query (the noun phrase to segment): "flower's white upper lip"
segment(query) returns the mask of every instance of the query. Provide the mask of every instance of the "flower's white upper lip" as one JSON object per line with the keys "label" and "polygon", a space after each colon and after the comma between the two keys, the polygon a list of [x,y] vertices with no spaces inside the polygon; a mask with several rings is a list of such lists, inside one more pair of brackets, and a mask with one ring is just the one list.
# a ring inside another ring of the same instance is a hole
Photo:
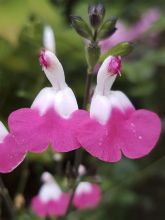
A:
{"label": "flower's white upper lip", "polygon": [[55,38],[53,30],[50,26],[46,25],[44,28],[43,37],[43,42],[44,48],[45,48],[50,51],[54,53],[55,53],[56,49],[56,45]]}
{"label": "flower's white upper lip", "polygon": [[76,195],[78,195],[84,193],[90,193],[92,190],[92,184],[88,182],[83,181],[85,182],[80,182],[76,190]]}
{"label": "flower's white upper lip", "polygon": [[[73,92],[68,86],[65,81],[65,77],[63,68],[61,64],[57,58],[52,52],[48,51],[42,51],[41,58],[40,57],[41,65],[43,61],[43,69],[48,79],[52,85],[52,87],[48,87],[41,90],[37,96],[32,104],[31,108],[36,108],[40,111],[40,115],[46,114],[45,113],[49,108],[53,108],[58,114],[64,118],[69,118],[72,113],[78,109],[77,101]],[[44,65],[45,62],[46,65]]]}
{"label": "flower's white upper lip", "polygon": [[43,202],[47,202],[51,200],[58,200],[60,197],[62,193],[62,192],[59,186],[53,177],[49,172],[44,172],[41,177],[42,181],[44,181],[44,183],[41,187],[39,192],[39,196],[40,198]]}
{"label": "flower's white upper lip", "polygon": [[110,94],[110,90],[115,80],[117,75],[113,73],[110,73],[109,70],[109,66],[110,60],[114,57],[110,56],[109,57],[105,59],[98,72],[97,79],[97,83],[95,91],[95,94],[99,94],[105,96],[109,95]]}
{"label": "flower's white upper lip", "polygon": [[2,122],[0,120],[0,143],[2,143],[4,139],[9,133],[8,131]]}
{"label": "flower's white upper lip", "polygon": [[[55,55],[55,54],[50,51],[46,50],[42,50],[40,55],[42,68],[45,73],[46,76],[50,82],[52,86],[53,87],[57,90],[60,90],[68,86],[67,85],[65,82],[65,77],[63,68],[61,64]],[[42,62],[43,59],[43,64]]]}
{"label": "flower's white upper lip", "polygon": [[99,70],[98,72],[97,79],[97,83],[94,94],[92,98],[90,110],[90,117],[93,118],[97,119],[101,124],[106,124],[106,123],[110,116],[113,107],[115,107],[119,109],[124,112],[127,107],[133,107],[131,103],[125,94],[119,91],[112,91],[111,88],[115,80],[117,75],[112,73],[112,74],[108,72],[108,66],[111,58],[113,57],[111,56],[107,58],[106,58]]}

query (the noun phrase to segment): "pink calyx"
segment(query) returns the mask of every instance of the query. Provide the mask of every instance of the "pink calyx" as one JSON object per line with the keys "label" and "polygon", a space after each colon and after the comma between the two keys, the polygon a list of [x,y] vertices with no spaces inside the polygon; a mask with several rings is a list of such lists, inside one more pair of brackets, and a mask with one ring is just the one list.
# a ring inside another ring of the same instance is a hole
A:
{"label": "pink calyx", "polygon": [[121,57],[117,56],[119,57],[111,57],[110,61],[108,65],[108,72],[112,74],[113,75],[117,74],[118,76],[118,74],[121,75]]}

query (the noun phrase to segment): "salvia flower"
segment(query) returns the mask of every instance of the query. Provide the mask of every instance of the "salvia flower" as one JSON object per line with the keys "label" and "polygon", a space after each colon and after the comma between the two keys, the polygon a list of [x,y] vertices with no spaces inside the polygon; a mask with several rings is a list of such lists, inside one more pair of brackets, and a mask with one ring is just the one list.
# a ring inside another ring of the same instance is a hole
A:
{"label": "salvia flower", "polygon": [[26,108],[20,109],[12,113],[9,117],[8,123],[12,133],[16,138],[17,142],[21,144],[24,149],[34,152],[42,152],[51,144],[54,149],[58,152],[67,152],[79,148],[80,146],[79,142],[77,141],[75,129],[79,120],[74,114],[78,109],[77,101],[73,92],[68,86],[65,81],[64,71],[62,66],[55,54],[49,51],[42,50],[40,56],[40,61],[42,68],[51,84],[52,84],[52,87],[47,87],[41,90],[37,96],[32,104],[31,108]]}
{"label": "salvia flower", "polygon": [[5,173],[10,172],[13,170],[24,160],[26,153],[16,141],[13,135],[9,133],[5,126],[4,126],[2,122],[0,122],[0,173]]}
{"label": "salvia flower", "polygon": [[51,216],[63,216],[65,213],[67,209],[70,198],[70,195],[67,193],[62,192],[61,188],[59,186],[51,174],[47,172],[44,172],[41,178],[44,183],[43,184],[41,187],[37,196],[33,197],[31,204],[31,206],[34,211],[37,215],[42,217]]}
{"label": "salvia flower", "polygon": [[126,157],[134,159],[145,156],[153,149],[157,142],[160,134],[161,128],[161,123],[159,117],[154,113],[150,111],[142,109],[140,110],[136,110],[128,98],[123,92],[119,91],[115,91],[111,90],[112,85],[116,78],[120,74],[121,62],[121,57],[116,57],[111,56],[106,58],[98,72],[97,79],[97,83],[93,97],[91,103],[90,110],[90,114],[84,119],[79,128],[78,135],[78,140],[85,150],[95,157],[99,158],[101,160],[109,162],[116,162],[120,160],[123,153]]}
{"label": "salvia flower", "polygon": [[83,181],[85,182],[80,182],[76,189],[75,194],[73,200],[73,205],[78,209],[85,209],[92,208],[96,207],[99,203],[101,199],[101,191],[100,187],[96,184],[90,183],[91,182],[87,182]]}

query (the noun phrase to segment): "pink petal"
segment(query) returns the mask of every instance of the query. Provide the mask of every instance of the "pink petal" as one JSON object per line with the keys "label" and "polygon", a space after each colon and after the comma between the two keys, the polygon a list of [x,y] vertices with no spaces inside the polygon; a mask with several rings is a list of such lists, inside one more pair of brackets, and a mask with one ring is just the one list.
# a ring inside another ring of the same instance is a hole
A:
{"label": "pink petal", "polygon": [[49,203],[49,211],[48,211],[50,216],[62,216],[66,214],[64,213],[66,213],[70,198],[70,195],[67,193],[62,193],[62,194],[59,200],[51,200]]}
{"label": "pink petal", "polygon": [[120,160],[121,158],[121,153],[120,146],[121,148],[119,136],[119,131],[118,127],[120,128],[123,120],[123,116],[121,112],[118,110],[114,109],[111,114],[111,116],[109,120],[106,125],[103,125],[98,122],[94,119],[90,119],[88,116],[88,119],[83,123],[79,126],[78,137],[78,139],[84,149],[88,152],[93,156],[98,158],[101,160],[109,162],[116,162]]}
{"label": "pink petal", "polygon": [[99,203],[101,199],[101,191],[99,186],[95,184],[92,184],[92,191],[90,192],[84,192],[80,194],[75,195],[74,200],[73,198],[73,203],[76,208],[80,209],[84,209],[96,207]]}
{"label": "pink petal", "polygon": [[125,113],[122,113],[119,109],[115,108],[111,111],[111,115],[106,125],[102,125],[95,120],[88,117],[79,127],[78,134],[78,139],[84,149],[88,152],[93,156],[107,162],[118,162],[121,158],[121,150],[125,156],[129,158],[137,158],[142,157],[148,154],[152,150],[159,138],[161,130],[161,125],[159,117],[155,113],[145,110],[139,110],[127,109]]}
{"label": "pink petal", "polygon": [[77,139],[77,133],[76,135],[77,130],[77,127],[86,116],[87,114],[87,112],[82,110],[78,110],[74,112],[69,119],[63,119],[58,117],[58,124],[57,122],[55,123],[54,124],[52,135],[52,144],[55,150],[59,152],[66,152],[77,149],[80,147],[80,144]]}
{"label": "pink petal", "polygon": [[48,212],[47,203],[43,203],[39,197],[40,196],[36,196],[34,197],[33,198],[31,204],[31,206],[34,211],[38,216],[43,217],[48,216]]}
{"label": "pink petal", "polygon": [[45,117],[40,116],[38,111],[33,109],[28,108],[24,108],[16,111],[10,114],[8,121],[9,127],[11,131],[11,133],[13,133],[16,138],[17,142],[23,146],[25,150],[28,150],[34,152],[40,152],[44,151],[47,147],[49,142],[50,129],[50,125],[46,126],[45,123]]}
{"label": "pink petal", "polygon": [[51,139],[51,143],[54,150],[58,152],[67,152],[79,148],[80,146],[79,142],[77,140],[75,132],[74,119],[75,118],[71,117],[67,119],[65,119],[61,117],[53,110],[50,110],[52,111],[47,112],[47,120],[53,121],[52,122],[52,126]]}
{"label": "pink petal", "polygon": [[2,173],[6,173],[10,172],[16,168],[24,159],[26,154],[26,152],[21,149],[16,142],[14,138],[11,134],[8,134],[5,138],[3,142],[4,143],[0,143],[0,172]]}
{"label": "pink petal", "polygon": [[138,110],[131,114],[131,115],[129,119],[123,124],[123,128],[121,132],[121,139],[122,137],[124,143],[122,149],[123,154],[127,157],[132,159],[142,157],[146,155],[153,149],[157,142],[159,138],[161,130],[161,122],[158,116],[153,112],[145,110]]}
{"label": "pink petal", "polygon": [[41,152],[45,150],[50,143],[55,151],[62,152],[67,152],[79,148],[80,146],[79,142],[77,141],[76,132],[77,125],[81,120],[80,114],[78,114],[79,110],[72,114],[71,117],[66,119],[61,117],[60,115],[56,113],[54,109],[50,109],[42,116],[40,116],[38,110],[33,109],[24,108],[26,109],[21,109],[14,112],[9,116],[9,121],[8,121],[11,132],[14,134],[18,142],[27,150],[34,152]]}

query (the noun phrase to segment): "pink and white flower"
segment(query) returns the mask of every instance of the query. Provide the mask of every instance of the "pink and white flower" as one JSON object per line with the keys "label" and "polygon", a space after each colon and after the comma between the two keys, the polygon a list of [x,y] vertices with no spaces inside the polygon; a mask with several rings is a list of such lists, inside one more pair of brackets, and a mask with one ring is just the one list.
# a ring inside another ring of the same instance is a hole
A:
{"label": "pink and white flower", "polygon": [[42,178],[43,184],[41,187],[37,196],[33,197],[31,205],[32,208],[37,215],[42,217],[51,216],[63,216],[65,213],[67,209],[69,203],[70,197],[71,196],[67,193],[62,192],[62,191],[57,183],[50,173],[46,172],[42,174]]}
{"label": "pink and white flower", "polygon": [[90,114],[86,115],[83,121],[79,127],[78,134],[78,140],[85,150],[95,157],[107,162],[116,162],[120,160],[123,153],[127,157],[133,159],[142,157],[146,155],[153,149],[157,142],[159,138],[161,130],[161,123],[159,117],[153,112],[144,109],[136,110],[128,98],[123,92],[110,90],[118,74],[120,74],[121,62],[121,57],[115,57],[109,56],[103,63],[99,70],[97,77],[97,84],[91,103],[90,110]]}
{"label": "pink and white flower", "polygon": [[48,79],[52,85],[52,87],[47,87],[41,90],[37,96],[32,104],[31,108],[26,108],[20,109],[12,113],[9,117],[8,123],[12,133],[16,138],[17,142],[21,144],[24,149],[34,152],[42,152],[47,148],[49,144],[58,152],[67,152],[78,148],[81,146],[77,140],[75,132],[78,121],[82,119],[74,114],[78,109],[77,101],[73,92],[68,86],[65,81],[64,71],[62,66],[56,56],[52,52],[48,51],[41,51],[40,58],[40,62],[45,73]]}
{"label": "pink and white flower", "polygon": [[27,152],[23,151],[16,141],[13,135],[9,133],[5,126],[4,126],[2,122],[0,122],[0,173],[7,173],[12,171],[13,170],[24,160],[26,153]]}
{"label": "pink and white flower", "polygon": [[101,191],[100,187],[96,184],[93,184],[89,182],[80,182],[76,189],[75,194],[73,200],[73,205],[78,209],[83,209],[92,208],[96,207],[99,203],[101,199]]}

